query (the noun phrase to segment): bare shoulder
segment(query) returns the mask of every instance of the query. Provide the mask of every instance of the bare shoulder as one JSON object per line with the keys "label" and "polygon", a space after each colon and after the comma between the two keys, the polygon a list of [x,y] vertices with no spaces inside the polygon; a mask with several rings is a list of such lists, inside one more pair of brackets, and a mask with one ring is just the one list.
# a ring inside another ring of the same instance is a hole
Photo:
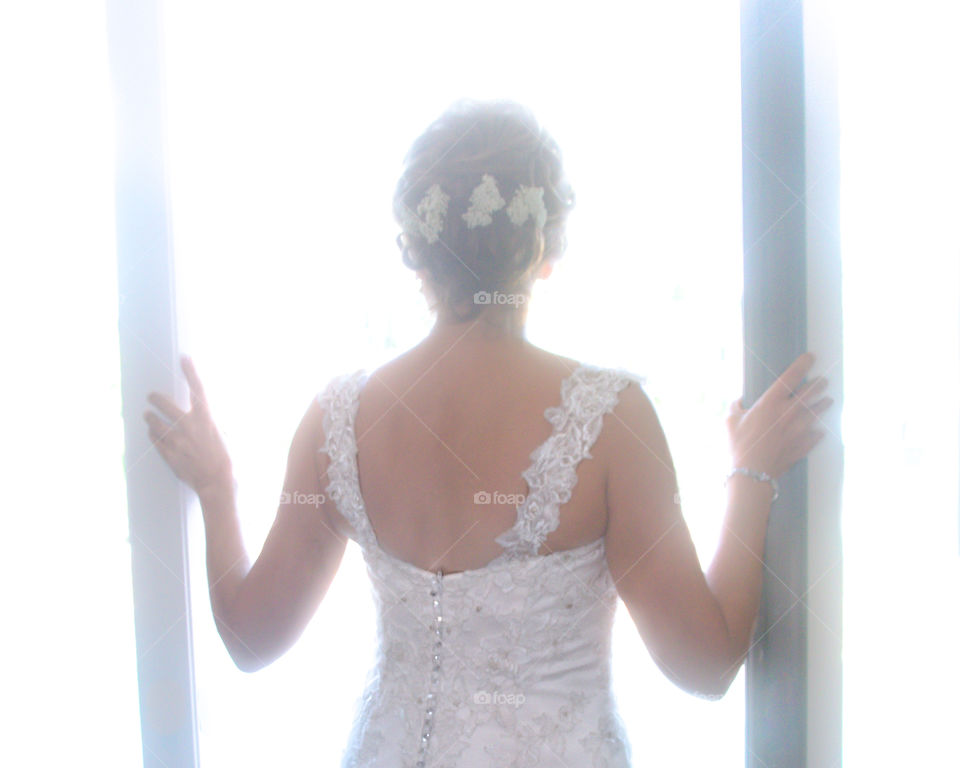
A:
{"label": "bare shoulder", "polygon": [[658,463],[655,457],[664,451],[657,438],[659,425],[654,407],[642,386],[642,379],[630,375],[625,386],[619,388],[614,405],[604,417],[600,433],[590,453],[602,467],[607,490],[606,497],[609,516],[611,476],[615,479],[646,465],[651,461]]}
{"label": "bare shoulder", "polygon": [[360,395],[365,402],[378,401],[385,398],[392,402],[396,400],[404,391],[416,385],[418,381],[427,377],[429,366],[408,351],[382,364],[378,367],[367,372],[367,377]]}
{"label": "bare shoulder", "polygon": [[532,361],[535,365],[539,365],[562,374],[565,372],[571,372],[581,365],[581,362],[575,359],[552,353],[538,347],[531,345],[530,350]]}
{"label": "bare shoulder", "polygon": [[685,527],[678,501],[677,477],[667,440],[653,404],[639,383],[632,381],[622,391],[608,435],[608,466],[606,492],[608,518],[607,537],[607,558],[622,598],[631,609],[645,599],[644,592],[652,582],[647,577],[654,573],[653,581],[677,567],[688,567],[697,560],[682,535],[676,542],[672,536],[669,543],[661,540],[670,530],[685,534]]}
{"label": "bare shoulder", "polygon": [[642,381],[632,377],[620,391],[617,403],[613,410],[616,418],[612,419],[609,432],[609,442],[617,448],[618,455],[624,455],[633,457],[646,455],[652,458],[662,458],[661,444],[659,446],[660,423],[653,404],[642,385]]}

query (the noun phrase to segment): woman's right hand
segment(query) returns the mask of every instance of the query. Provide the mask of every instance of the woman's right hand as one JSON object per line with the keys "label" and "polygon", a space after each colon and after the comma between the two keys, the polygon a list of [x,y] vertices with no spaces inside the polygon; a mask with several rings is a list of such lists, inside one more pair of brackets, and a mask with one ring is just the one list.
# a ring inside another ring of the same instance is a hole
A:
{"label": "woman's right hand", "polygon": [[827,384],[826,378],[819,377],[800,385],[815,360],[811,353],[805,353],[797,358],[754,404],[749,410],[744,410],[739,399],[732,404],[727,422],[731,452],[735,467],[745,467],[778,478],[809,453],[822,438],[826,432],[813,428],[820,416],[833,404],[832,398],[827,397],[814,400]]}
{"label": "woman's right hand", "polygon": [[164,460],[179,479],[192,488],[202,499],[206,490],[232,487],[232,465],[224,443],[212,419],[203,387],[191,358],[185,355],[181,359],[181,365],[189,386],[191,409],[184,412],[167,396],[152,391],[147,399],[170,423],[164,421],[152,411],[145,411],[144,417],[149,426],[149,436]]}

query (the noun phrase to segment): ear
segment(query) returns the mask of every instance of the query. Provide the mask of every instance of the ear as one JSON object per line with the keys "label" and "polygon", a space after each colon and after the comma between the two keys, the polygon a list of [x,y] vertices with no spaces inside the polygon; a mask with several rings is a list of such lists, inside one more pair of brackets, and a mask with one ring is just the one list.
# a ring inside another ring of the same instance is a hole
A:
{"label": "ear", "polygon": [[429,282],[428,273],[424,270],[419,270],[415,273],[420,282],[420,293],[426,298],[429,310],[434,311],[437,301],[436,297]]}
{"label": "ear", "polygon": [[542,265],[538,274],[538,279],[545,279],[549,277],[552,273],[553,269],[553,265],[552,261],[545,261]]}

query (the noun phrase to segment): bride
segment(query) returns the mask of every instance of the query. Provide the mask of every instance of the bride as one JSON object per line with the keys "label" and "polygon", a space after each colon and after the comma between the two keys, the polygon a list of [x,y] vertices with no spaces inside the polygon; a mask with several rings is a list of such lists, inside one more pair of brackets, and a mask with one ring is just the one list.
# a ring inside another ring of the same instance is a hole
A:
{"label": "bride", "polygon": [[814,425],[832,401],[821,397],[826,379],[805,380],[814,356],[801,354],[748,411],[735,401],[727,421],[732,462],[722,536],[707,571],[702,570],[683,517],[671,453],[641,376],[548,353],[525,340],[524,328],[533,282],[547,277],[565,249],[565,222],[575,203],[557,145],[529,110],[513,102],[460,100],[452,105],[411,145],[393,200],[402,260],[418,275],[436,323],[421,343],[374,371],[352,371],[333,378],[309,406],[292,440],[280,508],[257,560],[250,566],[238,527],[232,467],[191,359],[182,359],[192,401],[186,412],[164,395],[151,392],[146,418],[152,442],[177,476],[198,494],[204,517],[211,602],[219,633],[238,667],[251,672],[271,663],[294,644],[321,603],[351,538],[361,547],[377,604],[378,653],[357,708],[342,767],[630,766],[630,749],[611,689],[611,630],[618,599],[623,601],[654,660],[669,679],[695,696],[723,696],[748,652],[761,592],[765,530],[778,479],[824,436]]}

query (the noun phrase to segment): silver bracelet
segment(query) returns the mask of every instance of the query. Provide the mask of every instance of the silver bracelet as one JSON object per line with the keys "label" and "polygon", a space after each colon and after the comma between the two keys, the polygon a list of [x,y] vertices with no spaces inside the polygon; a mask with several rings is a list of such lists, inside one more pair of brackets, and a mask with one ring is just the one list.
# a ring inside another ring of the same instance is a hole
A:
{"label": "silver bracelet", "polygon": [[742,474],[762,482],[769,482],[773,489],[774,493],[771,504],[779,497],[779,488],[776,480],[765,472],[760,472],[744,467],[736,467],[727,476],[725,483],[735,474]]}

